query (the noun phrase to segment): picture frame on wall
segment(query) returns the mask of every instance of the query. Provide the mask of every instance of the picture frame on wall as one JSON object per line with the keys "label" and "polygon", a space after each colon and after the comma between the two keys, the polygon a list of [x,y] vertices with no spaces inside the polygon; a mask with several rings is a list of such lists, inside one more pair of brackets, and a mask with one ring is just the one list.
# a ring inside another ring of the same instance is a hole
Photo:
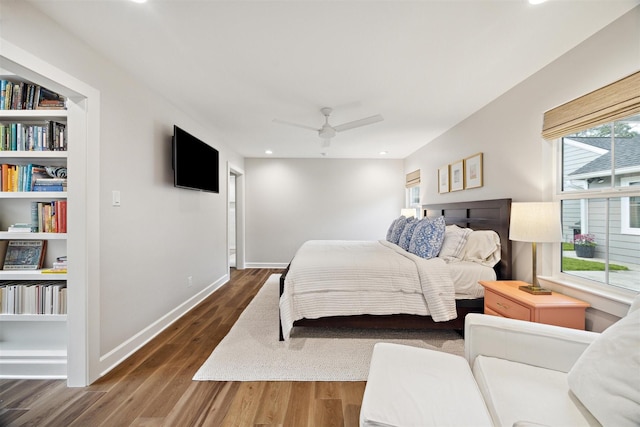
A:
{"label": "picture frame on wall", "polygon": [[450,181],[450,191],[459,191],[464,189],[464,162],[465,161],[461,160],[454,163],[450,164],[450,173],[449,177]]}
{"label": "picture frame on wall", "polygon": [[483,153],[478,153],[465,159],[464,160],[464,177],[465,183],[464,187],[467,189],[483,187]]}
{"label": "picture frame on wall", "polygon": [[445,165],[438,169],[438,193],[449,193],[449,165]]}

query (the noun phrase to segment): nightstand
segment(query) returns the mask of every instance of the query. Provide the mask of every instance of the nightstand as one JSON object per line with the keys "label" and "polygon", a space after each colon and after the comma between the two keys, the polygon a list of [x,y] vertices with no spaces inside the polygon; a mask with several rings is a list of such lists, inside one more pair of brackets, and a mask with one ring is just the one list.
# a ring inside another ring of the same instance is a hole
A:
{"label": "nightstand", "polygon": [[484,313],[486,314],[560,326],[585,330],[585,309],[591,305],[583,301],[554,292],[550,295],[532,295],[517,288],[528,284],[521,281],[478,281],[485,288],[484,305]]}

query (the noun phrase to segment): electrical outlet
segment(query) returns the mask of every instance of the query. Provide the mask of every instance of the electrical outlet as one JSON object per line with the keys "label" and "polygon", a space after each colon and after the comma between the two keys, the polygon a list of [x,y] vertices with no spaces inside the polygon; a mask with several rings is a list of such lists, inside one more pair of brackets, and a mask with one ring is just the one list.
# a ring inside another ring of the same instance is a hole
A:
{"label": "electrical outlet", "polygon": [[187,279],[187,287],[191,287],[193,285],[192,276],[188,276]]}

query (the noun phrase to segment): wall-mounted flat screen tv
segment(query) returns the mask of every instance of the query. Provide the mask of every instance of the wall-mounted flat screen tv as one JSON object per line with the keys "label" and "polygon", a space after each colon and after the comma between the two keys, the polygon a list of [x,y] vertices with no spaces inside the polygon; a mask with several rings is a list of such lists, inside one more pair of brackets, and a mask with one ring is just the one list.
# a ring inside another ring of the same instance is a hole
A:
{"label": "wall-mounted flat screen tv", "polygon": [[174,182],[175,187],[219,193],[219,152],[214,148],[175,125],[174,124],[173,147],[173,160]]}

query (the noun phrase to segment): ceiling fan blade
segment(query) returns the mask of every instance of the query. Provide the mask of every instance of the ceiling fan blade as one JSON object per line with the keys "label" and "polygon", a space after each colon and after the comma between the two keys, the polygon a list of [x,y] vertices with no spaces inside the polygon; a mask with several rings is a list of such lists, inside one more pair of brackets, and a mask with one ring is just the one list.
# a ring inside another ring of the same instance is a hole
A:
{"label": "ceiling fan blade", "polygon": [[382,121],[383,117],[379,115],[369,117],[349,122],[337,126],[333,126],[337,133],[343,131],[363,126],[376,123]]}
{"label": "ceiling fan blade", "polygon": [[276,123],[292,126],[311,130],[318,132],[320,129],[314,127],[296,123],[286,121],[278,119],[273,119],[273,122]]}

